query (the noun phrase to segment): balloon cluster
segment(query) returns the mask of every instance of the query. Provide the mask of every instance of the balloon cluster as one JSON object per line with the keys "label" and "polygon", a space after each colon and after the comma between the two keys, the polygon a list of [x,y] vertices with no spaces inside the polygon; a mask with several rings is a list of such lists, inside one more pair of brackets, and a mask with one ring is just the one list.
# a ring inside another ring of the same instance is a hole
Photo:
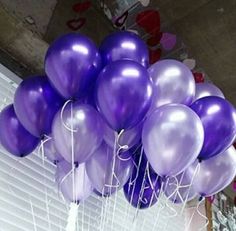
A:
{"label": "balloon cluster", "polygon": [[79,202],[86,199],[92,192],[102,196],[109,196],[123,188],[125,196],[132,205],[140,209],[150,207],[156,202],[161,191],[173,202],[178,203],[191,199],[197,195],[206,197],[215,194],[227,186],[234,179],[236,172],[236,151],[232,145],[236,136],[236,110],[225,98],[221,91],[215,85],[208,83],[195,84],[194,78],[189,68],[179,61],[169,59],[160,61],[149,67],[148,50],[144,43],[137,35],[130,32],[117,32],[105,38],[98,50],[95,45],[90,39],[80,34],[67,34],[54,41],[48,50],[45,59],[45,68],[46,76],[36,76],[25,79],[16,90],[13,104],[3,109],[0,115],[0,142],[9,152],[18,157],[23,157],[31,153],[41,141],[42,151],[48,159],[57,165],[56,180],[65,198],[73,202]]}

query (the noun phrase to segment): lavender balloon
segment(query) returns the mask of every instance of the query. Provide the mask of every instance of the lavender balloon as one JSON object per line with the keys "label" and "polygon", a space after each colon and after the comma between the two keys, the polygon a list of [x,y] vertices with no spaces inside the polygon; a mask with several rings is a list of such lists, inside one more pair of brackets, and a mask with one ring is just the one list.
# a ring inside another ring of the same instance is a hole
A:
{"label": "lavender balloon", "polygon": [[219,97],[213,96],[209,96],[200,99],[194,102],[190,107],[197,113],[201,120],[204,128],[205,137],[203,146],[199,156],[200,159],[207,159],[216,155],[222,152],[228,148],[234,141],[236,137],[236,111],[234,107],[226,100]]}
{"label": "lavender balloon", "polygon": [[39,142],[39,139],[30,134],[22,125],[18,119],[16,115],[14,110],[13,105],[9,105],[3,109],[0,114],[0,142],[3,147],[9,152],[14,155],[18,157],[24,157],[31,153],[37,146]]}
{"label": "lavender balloon", "polygon": [[135,61],[147,68],[149,65],[149,56],[147,47],[145,43],[140,37],[133,33],[126,31],[119,31],[107,36],[103,41],[100,47],[100,52],[104,66],[111,63],[111,62],[124,59],[127,60],[127,59]]}
{"label": "lavender balloon", "polygon": [[171,103],[177,103],[181,104],[190,105],[194,99],[195,91],[195,83],[194,78],[191,72],[186,65],[178,61],[174,60],[163,60],[155,63],[149,69],[149,73],[151,78],[153,82],[153,103],[151,109],[151,111],[163,105]]}
{"label": "lavender balloon", "polygon": [[182,172],[176,176],[170,177],[170,178],[166,180],[164,187],[164,193],[167,198],[174,203],[178,204],[183,203],[187,201],[189,201],[193,199],[197,196],[197,194],[194,189],[192,185],[192,183],[194,175],[192,176],[185,174],[185,172]]}
{"label": "lavender balloon", "polygon": [[91,183],[87,175],[85,168],[85,164],[83,163],[79,165],[73,170],[71,164],[70,164],[65,161],[63,161],[58,164],[57,169],[56,176],[56,180],[63,195],[65,199],[71,202],[78,203],[85,200],[86,199],[92,194],[93,190],[92,184]]}
{"label": "lavender balloon", "polygon": [[89,177],[95,189],[100,193],[105,196],[110,195],[118,190],[123,187],[128,180],[132,172],[133,167],[133,163],[131,158],[125,161],[116,156],[113,155],[113,150],[107,144],[103,142],[101,146],[95,151],[93,155],[86,163],[86,170]]}
{"label": "lavender balloon", "polygon": [[169,176],[176,175],[181,172],[194,162],[198,155],[202,147],[204,136],[203,127],[198,115],[185,105],[172,104],[165,105],[155,110],[146,120],[143,127],[142,137],[143,147],[149,162],[158,175],[163,176]]}
{"label": "lavender balloon", "polygon": [[58,91],[66,98],[78,97],[85,94],[88,88],[92,83],[96,81],[97,74],[98,74],[101,68],[101,58],[95,45],[92,40],[78,33],[71,33],[63,36],[57,39],[49,48],[46,55],[45,62],[45,69],[46,73],[50,80]]}
{"label": "lavender balloon", "polygon": [[[233,180],[236,175],[236,151],[234,147],[230,146],[226,151],[207,160],[205,160],[200,163],[200,168],[195,177],[193,183],[194,190],[201,195],[205,197],[209,197],[219,192],[228,186]],[[196,168],[198,161],[197,161],[186,170],[186,174],[191,178]]]}
{"label": "lavender balloon", "polygon": [[[120,146],[127,146],[127,149],[125,150],[128,150],[134,146],[140,141],[141,137],[142,127],[142,122],[134,127],[128,130],[125,130],[124,133],[121,134],[118,141]],[[108,126],[106,124],[104,134],[104,139],[107,144],[112,148],[113,148],[116,140],[117,132],[113,130]]]}
{"label": "lavender balloon", "polygon": [[195,102],[198,99],[208,96],[217,96],[223,98],[225,98],[221,90],[213,84],[209,83],[197,83],[196,86],[196,92],[194,100]]}
{"label": "lavender balloon", "polygon": [[35,136],[42,138],[46,134],[51,134],[51,127],[53,119],[56,113],[62,105],[63,101],[60,95],[54,89],[50,84],[47,78],[43,76],[36,76],[27,79],[21,82],[17,89],[15,93],[14,102],[14,108],[17,116],[22,124],[29,132]]}
{"label": "lavender balloon", "polygon": [[128,129],[133,127],[143,120],[151,104],[152,96],[152,88],[150,79],[147,71],[144,67],[137,63],[129,60],[121,60],[112,63],[104,68],[100,74],[97,83],[96,98],[98,107],[103,116],[112,129],[119,132],[123,129]]}
{"label": "lavender balloon", "polygon": [[53,122],[52,130],[52,134],[55,144],[56,149],[68,162],[72,162],[72,158],[76,162],[81,163],[87,161],[98,147],[99,147],[103,139],[104,130],[104,126],[103,121],[98,113],[92,106],[84,104],[80,104],[79,102],[73,102],[66,105],[64,110],[57,113]]}

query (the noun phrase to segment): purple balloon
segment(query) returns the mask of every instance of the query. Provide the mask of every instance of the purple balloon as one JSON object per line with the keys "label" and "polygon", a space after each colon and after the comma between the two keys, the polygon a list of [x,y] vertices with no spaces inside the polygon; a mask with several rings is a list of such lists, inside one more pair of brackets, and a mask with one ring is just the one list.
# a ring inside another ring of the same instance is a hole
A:
{"label": "purple balloon", "polygon": [[72,162],[72,153],[74,156],[74,162],[82,163],[88,160],[94,152],[100,145],[102,143],[104,131],[104,123],[98,112],[90,105],[82,104],[78,102],[73,102],[68,104],[67,105],[62,113],[60,110],[56,115],[52,127],[52,134],[55,144],[57,150],[68,162]]}
{"label": "purple balloon", "polygon": [[194,189],[191,183],[194,176],[194,175],[190,177],[189,175],[185,174],[185,172],[182,172],[176,176],[170,177],[167,179],[166,179],[164,187],[164,193],[167,198],[174,203],[178,204],[183,203],[186,201],[189,201],[193,199],[197,196],[197,194]]}
{"label": "purple balloon", "polygon": [[[236,175],[236,151],[234,147],[230,146],[226,151],[207,160],[200,162],[200,167],[196,174],[194,178],[193,185],[195,191],[202,196],[207,197],[211,196],[219,192],[228,186],[233,180]],[[198,162],[196,161],[186,170],[186,174],[191,177],[196,169]]]}
{"label": "purple balloon", "polygon": [[146,120],[143,127],[142,137],[143,147],[149,162],[157,174],[161,176],[169,176],[176,175],[186,169],[191,164],[192,164],[199,154],[204,140],[204,133],[201,121],[195,112],[185,105],[175,104],[168,104],[156,109]]}
{"label": "purple balloon", "polygon": [[139,36],[134,33],[126,31],[119,31],[107,36],[103,41],[100,47],[100,53],[102,58],[103,64],[103,66],[107,65],[115,61],[124,59],[127,60],[132,60],[137,62],[147,68],[149,65],[149,56],[147,47],[145,43]]}
{"label": "purple balloon", "polygon": [[93,190],[92,184],[91,183],[87,175],[85,167],[85,164],[83,163],[79,165],[73,170],[72,169],[72,165],[65,161],[61,161],[63,162],[58,163],[56,173],[56,180],[61,191],[65,199],[71,202],[78,203],[85,200],[86,199],[92,194]]}
{"label": "purple balloon", "polygon": [[37,146],[39,142],[39,139],[30,134],[22,125],[18,119],[16,115],[12,104],[6,107],[1,111],[0,116],[0,142],[5,149],[12,154],[18,157],[24,157],[31,153]]}
{"label": "purple balloon", "polygon": [[[128,150],[137,144],[138,144],[141,138],[142,127],[143,123],[139,123],[139,124],[132,128],[128,130],[125,130],[123,134],[120,137],[118,141],[120,146],[127,146],[129,147],[125,150]],[[116,139],[117,132],[111,129],[109,126],[105,125],[104,138],[105,142],[113,149]]]}
{"label": "purple balloon", "polygon": [[93,155],[86,163],[86,170],[89,177],[95,189],[100,193],[105,196],[110,195],[118,190],[123,187],[128,180],[132,172],[133,167],[133,163],[131,158],[124,160],[120,159],[118,156],[114,156],[113,151],[107,144],[103,142],[101,146],[95,151]]}
{"label": "purple balloon", "polygon": [[132,175],[130,179],[125,185],[123,189],[124,190],[124,194],[126,198],[132,206],[136,208],[143,209],[148,208],[154,205],[157,201],[160,192],[161,184],[161,179],[150,167],[143,158],[140,162],[136,160],[136,166],[133,171]]}
{"label": "purple balloon", "polygon": [[219,97],[213,96],[209,96],[200,99],[194,102],[190,107],[197,113],[201,120],[204,128],[205,137],[203,146],[199,156],[200,159],[207,159],[216,155],[222,152],[228,148],[234,141],[236,137],[236,111],[234,107],[226,100]]}
{"label": "purple balloon", "polygon": [[44,154],[48,160],[54,163],[55,164],[56,164],[61,161],[65,159],[59,154],[60,153],[56,150],[53,138],[48,139],[50,140],[45,141],[45,143],[43,145],[44,150]]}
{"label": "purple balloon", "polygon": [[149,69],[149,73],[151,78],[153,82],[153,101],[151,111],[163,105],[171,103],[175,103],[189,105],[191,104],[194,98],[195,92],[195,81],[191,71],[186,65],[181,62],[174,60],[161,60],[152,65]]}
{"label": "purple balloon", "polygon": [[100,74],[97,83],[97,89],[96,94],[97,104],[100,111],[111,128],[119,132],[123,129],[128,129],[133,127],[143,120],[151,104],[152,96],[152,86],[149,77],[148,73],[144,67],[137,63],[129,60],[121,60],[112,63],[104,68]]}
{"label": "purple balloon", "polygon": [[27,79],[21,82],[17,89],[15,93],[14,102],[14,108],[17,116],[22,124],[29,132],[35,136],[42,138],[46,134],[51,134],[51,129],[52,121],[56,113],[63,104],[63,100],[50,84],[47,78],[43,76],[36,76]]}
{"label": "purple balloon", "polygon": [[101,58],[95,45],[92,40],[80,34],[76,33],[71,33],[63,36],[57,39],[49,48],[46,55],[45,62],[45,69],[46,73],[50,80],[58,91],[66,98],[78,97],[82,95],[85,95],[88,88],[92,83],[96,81],[97,74],[98,74],[101,68]]}
{"label": "purple balloon", "polygon": [[221,90],[213,84],[209,83],[197,83],[196,86],[196,92],[194,100],[195,102],[198,99],[208,96],[217,96],[223,98],[225,98]]}

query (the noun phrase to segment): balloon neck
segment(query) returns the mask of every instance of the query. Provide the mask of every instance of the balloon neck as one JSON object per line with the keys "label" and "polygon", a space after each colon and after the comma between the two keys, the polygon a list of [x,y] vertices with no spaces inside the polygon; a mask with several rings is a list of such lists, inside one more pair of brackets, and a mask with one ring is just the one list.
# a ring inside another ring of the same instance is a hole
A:
{"label": "balloon neck", "polygon": [[201,163],[202,162],[202,158],[198,158],[198,162]]}
{"label": "balloon neck", "polygon": [[41,135],[40,136],[40,140],[43,141],[45,141],[43,140],[47,137],[45,136],[47,135],[43,134]]}
{"label": "balloon neck", "polygon": [[199,202],[201,202],[204,198],[205,197],[201,196],[199,198]]}
{"label": "balloon neck", "polygon": [[74,162],[75,169],[76,168],[78,168],[79,164],[78,162]]}

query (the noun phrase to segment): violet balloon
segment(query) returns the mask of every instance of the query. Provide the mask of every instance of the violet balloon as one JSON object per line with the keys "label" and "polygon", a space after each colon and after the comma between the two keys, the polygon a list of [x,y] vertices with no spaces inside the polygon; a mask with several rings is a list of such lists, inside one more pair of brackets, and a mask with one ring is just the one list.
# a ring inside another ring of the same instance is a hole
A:
{"label": "violet balloon", "polygon": [[204,136],[203,127],[201,121],[195,112],[185,105],[175,104],[169,104],[158,108],[147,118],[143,126],[142,139],[144,150],[151,165],[158,175],[163,176],[169,176],[176,175],[184,170],[191,164],[192,164],[199,154],[202,147]]}
{"label": "violet balloon", "polygon": [[30,134],[22,125],[18,119],[16,115],[12,104],[6,107],[1,111],[0,116],[0,142],[3,147],[9,152],[15,156],[20,157],[24,157],[31,153],[37,146],[39,142],[39,139]]}
{"label": "violet balloon", "polygon": [[119,132],[123,129],[129,129],[133,127],[143,120],[151,104],[152,96],[152,86],[149,77],[148,73],[144,67],[137,63],[129,60],[121,60],[112,63],[104,68],[100,74],[97,83],[96,97],[97,101],[97,105],[99,109],[106,121],[114,131],[115,130]]}
{"label": "violet balloon", "polygon": [[134,33],[126,31],[121,31],[110,34],[103,41],[100,47],[100,52],[104,66],[109,64],[114,61],[126,59],[135,61],[147,68],[149,65],[149,56],[147,47],[145,43],[139,36]]}
{"label": "violet balloon", "polygon": [[209,96],[196,100],[190,107],[197,113],[201,120],[204,128],[205,137],[203,146],[199,156],[200,159],[207,159],[214,156],[227,149],[234,141],[236,137],[236,111],[234,107],[226,100],[219,97],[213,96]]}
{"label": "violet balloon", "polygon": [[174,60],[166,59],[168,60],[163,60],[159,61],[152,65],[149,69],[149,73],[151,78],[153,82],[153,101],[151,109],[153,111],[154,109],[166,104],[173,103],[177,103],[181,104],[190,105],[194,99],[195,91],[195,83],[194,78],[191,72],[186,65],[178,61]]}
{"label": "violet balloon", "polygon": [[91,156],[95,150],[99,147],[103,139],[104,130],[104,126],[103,121],[99,114],[92,106],[84,104],[80,104],[79,102],[71,102],[66,105],[63,111],[59,111],[56,115],[52,127],[52,134],[55,144],[57,150],[68,162],[72,162],[72,161],[80,163],[87,161]]}
{"label": "violet balloon", "polygon": [[211,83],[197,83],[196,86],[196,93],[194,99],[195,102],[198,99],[208,96],[217,96],[223,98],[225,98],[221,90],[213,84]]}
{"label": "violet balloon", "polygon": [[62,105],[63,101],[60,95],[54,89],[50,84],[48,80],[45,76],[36,76],[27,79],[21,82],[17,89],[15,93],[14,102],[14,108],[17,116],[22,124],[29,132],[35,136],[42,138],[46,134],[51,134],[51,129],[52,121],[56,113]]}
{"label": "violet balloon", "polygon": [[[153,171],[145,165],[146,166],[142,166],[134,168],[132,175],[130,179],[125,185],[123,189],[124,190],[124,194],[126,198],[132,206],[136,208],[143,209],[148,208],[152,206],[157,202],[160,191],[161,185],[161,181],[159,176]],[[138,165],[137,161],[135,165]]]}
{"label": "violet balloon", "polygon": [[164,193],[167,198],[174,203],[178,204],[183,203],[189,201],[193,199],[197,196],[197,194],[194,189],[192,184],[193,178],[194,180],[194,175],[192,176],[185,174],[185,172],[183,172],[175,176],[171,177],[167,179],[163,188],[164,188]]}
{"label": "violet balloon", "polygon": [[79,165],[73,170],[71,164],[70,164],[65,161],[61,161],[63,162],[58,163],[56,174],[56,180],[61,191],[65,199],[71,202],[78,203],[85,200],[86,199],[92,194],[93,190],[92,184],[91,183],[87,175],[85,167],[85,164],[83,163]]}
{"label": "violet balloon", "polygon": [[[195,191],[202,196],[207,197],[211,196],[219,192],[228,186],[233,180],[236,175],[236,151],[234,147],[230,146],[226,151],[219,154],[207,160],[201,161],[199,171],[197,171],[196,175],[193,182],[193,186]],[[186,170],[186,174],[191,178],[196,168],[198,161],[196,161]]]}
{"label": "violet balloon", "polygon": [[49,48],[46,55],[45,62],[45,70],[50,80],[58,91],[66,98],[73,98],[85,95],[88,88],[92,83],[96,81],[97,74],[98,74],[101,68],[101,58],[95,45],[92,40],[78,33],[71,33],[63,36],[57,39]]}
{"label": "violet balloon", "polygon": [[100,193],[105,196],[110,195],[118,190],[123,187],[128,180],[131,175],[133,167],[133,163],[131,158],[125,161],[121,159],[115,154],[113,154],[113,150],[107,144],[103,142],[101,146],[95,151],[93,155],[86,163],[86,170],[89,177],[95,189]]}

